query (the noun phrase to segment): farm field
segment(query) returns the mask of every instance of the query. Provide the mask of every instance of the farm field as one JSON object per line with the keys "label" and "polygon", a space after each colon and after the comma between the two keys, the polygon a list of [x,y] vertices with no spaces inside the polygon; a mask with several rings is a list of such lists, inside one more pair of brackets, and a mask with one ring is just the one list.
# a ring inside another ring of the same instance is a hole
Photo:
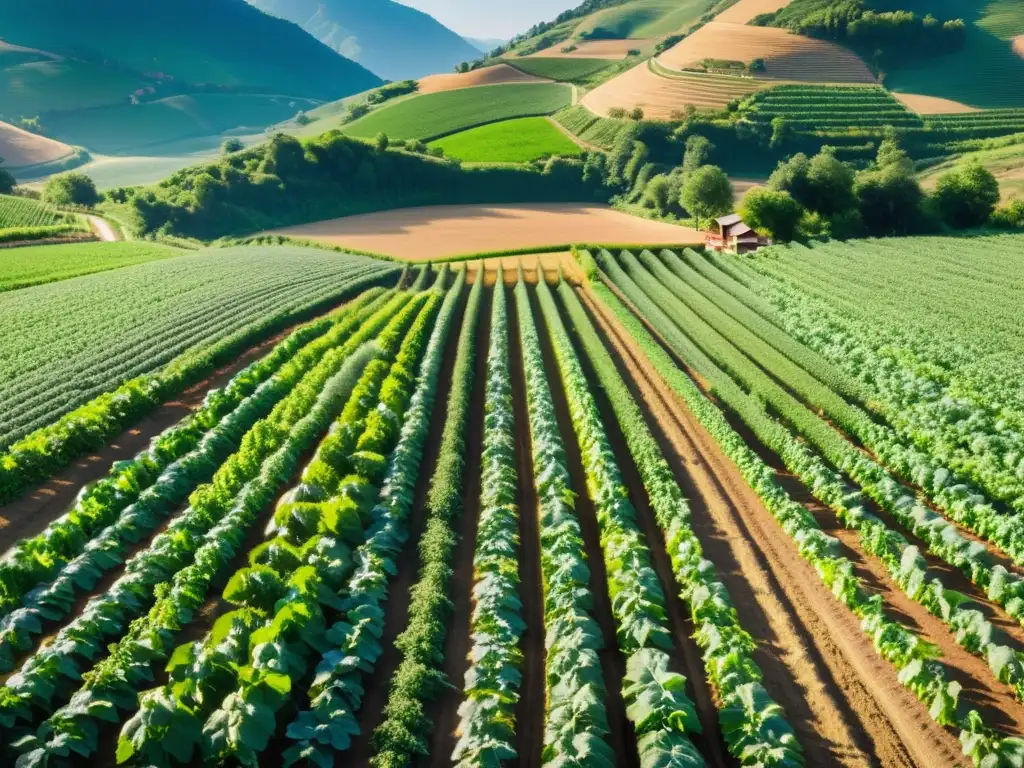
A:
{"label": "farm field", "polygon": [[609,38],[618,39],[637,39],[662,38],[687,28],[710,10],[713,0],[638,0],[618,7],[613,7],[591,15],[574,30],[574,37],[584,40]]}
{"label": "farm field", "polygon": [[443,148],[445,155],[467,162],[496,162],[523,163],[554,155],[573,156],[581,154],[583,150],[559,129],[547,117],[528,117],[494,123],[473,128],[431,142],[429,146]]}
{"label": "farm field", "polygon": [[67,516],[41,492],[1,506],[0,594],[1,748],[8,763],[76,755],[93,763],[130,765],[261,764],[481,764],[491,755],[532,764],[735,766],[752,753],[774,766],[1008,766],[1024,726],[1021,607],[1024,554],[1016,533],[1024,492],[1019,475],[1020,373],[1005,361],[1024,357],[1012,310],[1023,276],[1020,235],[982,238],[912,238],[776,248],[743,259],[679,250],[582,250],[413,269],[332,303],[330,312],[273,339],[177,421],[146,428],[152,447],[114,463],[101,460],[42,486],[72,504]]}
{"label": "farm field", "polygon": [[71,214],[67,214],[58,210],[51,205],[28,198],[5,195],[0,195],[0,230],[12,228],[52,226],[68,222],[68,220],[78,218]]}
{"label": "farm field", "polygon": [[592,59],[584,58],[554,57],[550,58],[531,57],[513,59],[509,65],[526,73],[537,77],[562,82],[569,82],[579,80],[598,73],[612,65],[607,59],[599,58]]}
{"label": "farm field", "polygon": [[[0,396],[7,405],[0,421],[0,446],[7,446],[32,431],[50,423],[94,397],[136,377],[150,373],[188,351],[254,337],[280,327],[350,293],[355,286],[385,278],[395,267],[369,259],[294,248],[245,248],[215,249],[0,294],[0,320],[7,331],[0,355]],[[240,269],[249,276],[243,284],[236,279]]]}
{"label": "farm field", "polygon": [[525,56],[508,56],[509,60],[516,61],[531,58],[562,58],[603,59],[613,61],[618,61],[626,58],[633,51],[640,51],[641,55],[647,56],[651,54],[658,40],[654,39],[639,40],[634,38],[627,40],[584,40],[564,41]]}
{"label": "farm field", "polygon": [[0,155],[9,169],[50,163],[72,157],[77,152],[74,148],[52,139],[36,135],[4,122],[0,122]]}
{"label": "farm field", "polygon": [[557,203],[553,204],[524,204],[431,206],[360,215],[282,229],[270,233],[415,261],[430,261],[464,255],[551,246],[553,250],[563,249],[570,244],[590,241],[661,244],[702,242],[703,236],[693,229],[631,216],[606,206],[583,204]]}
{"label": "farm field", "polygon": [[[746,26],[718,21],[712,21],[658,57],[658,62],[669,69],[681,69],[695,66],[707,58],[720,58],[728,51],[728,58],[747,63],[755,59],[764,59],[765,71],[758,77],[805,82],[836,83],[871,83],[876,80],[863,61],[852,52],[833,43],[792,34],[782,29]],[[913,92],[928,93],[917,89],[907,89]]]}
{"label": "farm field", "polygon": [[612,108],[632,109],[641,106],[647,119],[666,120],[678,118],[688,105],[705,109],[723,109],[731,100],[747,96],[764,85],[756,79],[699,73],[661,71],[655,62],[645,62],[606,82],[586,94],[580,102],[595,115],[606,116]]}
{"label": "farm field", "polygon": [[572,89],[567,84],[539,83],[493,85],[424,94],[386,106],[342,128],[349,135],[361,138],[373,138],[381,132],[394,139],[434,139],[479,125],[519,117],[548,115],[572,103]]}
{"label": "farm field", "polygon": [[47,246],[32,246],[0,251],[0,292],[53,282],[152,261],[174,257],[183,253],[177,249],[146,243],[119,243],[85,243]]}
{"label": "farm field", "polygon": [[428,94],[479,86],[493,85],[511,83],[528,83],[545,82],[544,78],[536,77],[521,69],[505,64],[498,64],[464,73],[449,73],[432,75],[419,79],[419,94]]}

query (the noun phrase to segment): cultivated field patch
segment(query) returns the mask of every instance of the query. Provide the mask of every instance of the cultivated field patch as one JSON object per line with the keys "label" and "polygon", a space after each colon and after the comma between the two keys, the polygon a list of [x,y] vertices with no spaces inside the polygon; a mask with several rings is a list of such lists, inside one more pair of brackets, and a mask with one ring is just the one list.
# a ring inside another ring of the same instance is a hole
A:
{"label": "cultivated field patch", "polygon": [[977,111],[977,108],[949,99],[938,97],[896,92],[892,95],[909,109],[921,114],[957,114]]}
{"label": "cultivated field patch", "polygon": [[435,206],[405,209],[355,216],[283,229],[272,233],[417,261],[428,261],[459,255],[587,242],[660,243],[700,243],[704,236],[692,229],[631,216],[605,206],[562,203],[558,204],[534,204]]}
{"label": "cultivated field patch", "polygon": [[623,39],[637,38],[641,39],[665,37],[691,25],[713,6],[712,0],[635,0],[630,2],[595,13],[582,22],[574,32],[574,37],[585,40],[606,38]]}
{"label": "cultivated field patch", "polygon": [[763,87],[764,83],[754,79],[696,73],[675,72],[658,73],[656,63],[644,62],[587,93],[580,102],[596,115],[606,116],[612,108],[632,109],[641,106],[646,118],[658,120],[678,119],[688,105],[706,109],[721,109],[734,99],[741,98]]}
{"label": "cultivated field patch", "polygon": [[421,95],[386,106],[341,129],[347,134],[362,138],[373,138],[381,132],[395,139],[419,139],[426,140],[437,138],[479,125],[520,117],[552,114],[572,102],[572,89],[569,85],[542,82],[538,83],[517,83],[476,87]]}
{"label": "cultivated field patch", "polygon": [[534,76],[524,71],[505,64],[499,64],[483,68],[464,73],[450,73],[430,75],[419,80],[419,94],[427,94],[455,90],[477,86],[511,83],[547,82],[544,78]]}
{"label": "cultivated field patch", "polygon": [[186,252],[177,249],[153,244],[133,242],[91,243],[21,247],[0,252],[0,292],[73,278],[181,255]]}
{"label": "cultivated field patch", "polygon": [[523,58],[581,58],[619,60],[626,58],[633,51],[640,51],[643,55],[651,52],[658,40],[652,37],[651,39],[605,40],[581,40],[565,41],[536,52],[526,57],[515,57],[514,61]]}
{"label": "cultivated field patch", "polygon": [[429,146],[442,148],[446,156],[458,158],[463,161],[484,163],[491,162],[522,163],[556,155],[573,156],[581,154],[582,149],[546,117],[530,117],[499,122],[477,127],[433,141]]}
{"label": "cultivated field patch", "polygon": [[53,139],[34,134],[4,122],[0,122],[0,155],[8,169],[49,163],[73,156],[77,152],[73,147]]}
{"label": "cultivated field patch", "polygon": [[658,62],[672,70],[698,66],[705,59],[720,59],[724,57],[748,63],[756,59],[764,59],[765,70],[758,77],[806,82],[874,82],[875,78],[862,60],[849,50],[830,42],[792,34],[780,29],[732,24],[715,21],[706,25],[660,56]]}

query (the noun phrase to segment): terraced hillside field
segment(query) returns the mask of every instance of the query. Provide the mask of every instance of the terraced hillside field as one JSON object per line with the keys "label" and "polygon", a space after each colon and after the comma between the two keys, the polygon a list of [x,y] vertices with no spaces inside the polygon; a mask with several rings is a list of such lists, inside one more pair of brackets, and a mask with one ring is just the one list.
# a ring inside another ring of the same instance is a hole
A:
{"label": "terraced hillside field", "polygon": [[[0,667],[4,672],[0,745],[8,764],[75,759],[131,765],[408,765],[421,760],[436,765],[736,766],[828,766],[1011,765],[1024,725],[1020,547],[1015,534],[1024,491],[1007,456],[1017,456],[1018,370],[999,375],[1002,356],[1022,355],[1013,316],[1021,237],[879,241],[773,250],[742,261],[683,251],[579,251],[577,264],[558,272],[410,269],[266,345],[190,399],[189,407],[139,425],[135,456],[115,444],[0,509],[8,525],[0,529]],[[1005,289],[979,278],[1004,268]]]}
{"label": "terraced hillside field", "polygon": [[569,85],[541,82],[537,83],[515,83],[467,88],[423,94],[387,105],[344,127],[344,133],[361,138],[372,138],[382,132],[394,139],[434,139],[479,125],[513,118],[552,114],[572,102],[572,89]]}

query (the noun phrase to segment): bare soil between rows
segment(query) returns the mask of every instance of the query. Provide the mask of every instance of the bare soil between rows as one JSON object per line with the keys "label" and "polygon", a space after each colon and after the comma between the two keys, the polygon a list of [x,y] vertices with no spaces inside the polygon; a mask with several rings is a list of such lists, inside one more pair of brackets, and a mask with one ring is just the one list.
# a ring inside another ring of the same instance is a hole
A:
{"label": "bare soil between rows", "polygon": [[[967,765],[952,734],[934,723],[920,703],[898,683],[894,668],[879,657],[861,631],[856,617],[831,596],[768,511],[678,396],[669,388],[610,313],[590,293],[583,291],[590,313],[617,354],[625,373],[650,413],[650,423],[692,503],[694,528],[737,604],[745,627],[758,640],[757,660],[765,674],[766,688],[784,707],[812,765]],[[740,432],[749,445],[753,436]]]}

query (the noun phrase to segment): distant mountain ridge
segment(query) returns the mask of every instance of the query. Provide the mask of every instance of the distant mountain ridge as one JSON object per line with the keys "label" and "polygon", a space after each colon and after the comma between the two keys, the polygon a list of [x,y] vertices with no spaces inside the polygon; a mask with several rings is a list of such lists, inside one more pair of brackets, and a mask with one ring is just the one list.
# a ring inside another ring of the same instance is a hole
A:
{"label": "distant mountain ridge", "polygon": [[209,89],[231,89],[252,93],[268,93],[331,100],[380,85],[379,77],[318,41],[297,26],[259,11],[243,0],[177,0],[173,2],[125,0],[0,0],[0,36],[8,43],[45,50],[121,72],[133,72],[152,80],[194,84]]}
{"label": "distant mountain ridge", "polygon": [[390,0],[248,0],[257,8],[295,23],[329,47],[362,65],[379,76],[389,80],[415,79],[430,74],[451,71],[454,65],[479,58],[479,50],[428,14]]}

